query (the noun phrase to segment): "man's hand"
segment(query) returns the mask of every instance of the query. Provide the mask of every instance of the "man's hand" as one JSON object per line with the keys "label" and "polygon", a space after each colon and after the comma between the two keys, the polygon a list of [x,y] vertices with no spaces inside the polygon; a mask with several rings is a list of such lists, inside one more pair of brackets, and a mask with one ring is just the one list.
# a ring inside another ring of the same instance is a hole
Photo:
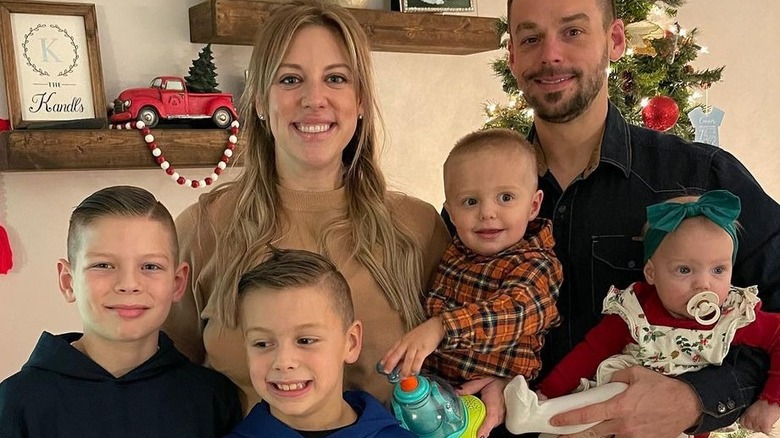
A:
{"label": "man's hand", "polygon": [[610,436],[638,438],[674,438],[695,424],[701,413],[700,399],[686,383],[660,374],[640,366],[633,367],[615,372],[611,378],[612,382],[623,382],[629,385],[627,390],[606,401],[556,415],[549,421],[556,426],[574,425],[601,422],[582,433],[568,436],[571,438],[578,437]]}
{"label": "man's hand", "polygon": [[485,405],[486,409],[486,416],[477,433],[478,438],[482,438],[487,437],[494,428],[504,422],[505,412],[505,406],[503,392],[510,380],[496,377],[485,377],[465,382],[458,391],[460,395],[471,395],[479,393],[479,397]]}
{"label": "man's hand", "polygon": [[759,400],[749,406],[740,418],[739,422],[744,428],[769,435],[772,430],[773,426],[780,418],[780,407],[776,404],[770,403],[765,400]]}
{"label": "man's hand", "polygon": [[443,339],[445,333],[441,317],[435,316],[422,323],[407,333],[388,350],[380,362],[385,372],[389,373],[393,371],[403,358],[403,362],[400,372],[401,378],[419,374],[425,358],[432,353]]}

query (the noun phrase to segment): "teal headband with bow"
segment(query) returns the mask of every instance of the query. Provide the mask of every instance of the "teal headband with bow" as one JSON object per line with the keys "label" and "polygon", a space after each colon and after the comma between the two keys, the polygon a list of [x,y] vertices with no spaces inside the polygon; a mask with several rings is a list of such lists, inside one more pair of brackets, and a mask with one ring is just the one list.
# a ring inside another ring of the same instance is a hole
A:
{"label": "teal headband with bow", "polygon": [[643,239],[645,263],[654,254],[664,237],[669,233],[675,230],[684,219],[699,216],[704,216],[727,232],[734,242],[734,249],[731,262],[735,261],[738,245],[736,230],[736,222],[741,210],[740,199],[727,190],[714,190],[704,194],[696,201],[687,203],[665,202],[652,205],[647,207],[648,229]]}

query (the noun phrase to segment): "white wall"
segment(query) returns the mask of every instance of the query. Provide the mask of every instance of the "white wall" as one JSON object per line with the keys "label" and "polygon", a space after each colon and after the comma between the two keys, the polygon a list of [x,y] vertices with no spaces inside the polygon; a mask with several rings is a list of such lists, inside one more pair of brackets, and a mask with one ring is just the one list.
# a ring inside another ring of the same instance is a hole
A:
{"label": "white wall", "polygon": [[[176,215],[201,192],[176,186],[160,170],[112,171],[30,172],[0,173],[0,222],[7,228],[15,254],[15,268],[0,279],[0,380],[21,368],[41,331],[61,332],[80,329],[75,306],[67,306],[57,290],[55,263],[65,252],[65,235],[70,211],[81,199],[101,187],[114,184],[134,184],[152,190]],[[483,121],[482,104],[487,100],[504,101],[504,94],[488,63],[500,54],[496,52],[464,56],[375,53],[374,57],[381,104],[385,115],[389,139],[382,162],[391,185],[440,206],[443,201],[440,171],[446,153],[457,138],[480,127]],[[701,28],[700,42],[710,48],[711,54],[701,58],[700,65],[727,65],[723,83],[712,88],[709,101],[727,112],[721,132],[722,143],[745,163],[772,196],[780,198],[780,174],[773,170],[780,164],[772,149],[774,145],[768,118],[757,113],[771,111],[780,97],[771,75],[780,65],[771,42],[780,40],[776,24],[780,7],[773,2],[761,2],[761,7],[728,0],[691,0],[679,15],[682,25]],[[185,74],[202,45],[189,43],[188,7],[200,0],[136,0],[129,2],[96,0],[106,97],[111,101],[122,88],[145,84],[156,74]],[[221,88],[238,94],[242,76],[251,48],[239,46],[212,46]],[[504,16],[503,0],[479,0],[479,16]],[[207,169],[184,169],[185,175],[203,176]],[[0,102],[0,115],[5,116],[5,104]]]}

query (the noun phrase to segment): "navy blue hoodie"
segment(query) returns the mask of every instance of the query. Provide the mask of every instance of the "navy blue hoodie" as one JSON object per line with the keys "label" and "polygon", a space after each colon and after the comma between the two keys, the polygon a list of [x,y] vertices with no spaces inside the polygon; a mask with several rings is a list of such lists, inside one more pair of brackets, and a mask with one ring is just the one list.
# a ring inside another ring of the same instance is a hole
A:
{"label": "navy blue hoodie", "polygon": [[123,376],[116,378],[70,344],[83,336],[79,333],[69,333],[56,336],[44,331],[30,358],[21,371],[0,383],[0,438],[38,437],[111,438],[161,437],[214,438],[229,432],[242,416],[235,386],[227,378],[216,372],[193,364],[174,348],[172,341],[161,332],[159,336],[159,350],[148,360]]}
{"label": "navy blue hoodie", "polygon": [[[358,418],[355,423],[339,430],[328,436],[328,438],[415,438],[414,434],[401,427],[399,422],[373,396],[361,391],[348,391],[344,393],[344,398],[357,414]],[[277,419],[270,414],[269,405],[264,401],[254,406],[247,417],[235,429],[227,438],[304,438],[302,435]]]}

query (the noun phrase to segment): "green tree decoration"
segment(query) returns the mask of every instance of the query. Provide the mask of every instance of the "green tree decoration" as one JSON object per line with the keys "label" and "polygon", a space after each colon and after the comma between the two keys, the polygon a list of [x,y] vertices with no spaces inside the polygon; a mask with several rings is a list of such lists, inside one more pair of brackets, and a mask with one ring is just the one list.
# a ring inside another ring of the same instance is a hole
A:
{"label": "green tree decoration", "polygon": [[192,61],[192,65],[189,69],[189,75],[185,77],[186,85],[190,92],[206,93],[221,92],[216,88],[218,84],[216,80],[216,67],[213,62],[213,58],[210,44],[207,44],[199,53],[198,58]]}
{"label": "green tree decoration", "polygon": [[[697,30],[684,31],[675,21],[678,8],[684,4],[685,0],[654,1],[650,0],[616,0],[617,14],[626,23],[627,51],[619,61],[611,63],[608,82],[610,98],[629,122],[639,125],[644,125],[641,112],[649,99],[658,96],[668,96],[676,102],[679,108],[680,118],[668,131],[687,139],[694,138],[694,130],[686,115],[695,108],[705,106],[700,100],[706,89],[720,80],[724,66],[713,69],[695,70],[691,64],[703,50],[696,42]],[[533,114],[517,87],[508,65],[508,54],[492,62],[492,68],[503,84],[503,89],[509,98],[506,104],[488,102],[484,107],[488,119],[484,127],[501,127],[514,129],[524,134],[528,132],[533,121]],[[502,47],[506,48],[508,43],[506,18],[500,20],[497,31],[502,35]]]}

